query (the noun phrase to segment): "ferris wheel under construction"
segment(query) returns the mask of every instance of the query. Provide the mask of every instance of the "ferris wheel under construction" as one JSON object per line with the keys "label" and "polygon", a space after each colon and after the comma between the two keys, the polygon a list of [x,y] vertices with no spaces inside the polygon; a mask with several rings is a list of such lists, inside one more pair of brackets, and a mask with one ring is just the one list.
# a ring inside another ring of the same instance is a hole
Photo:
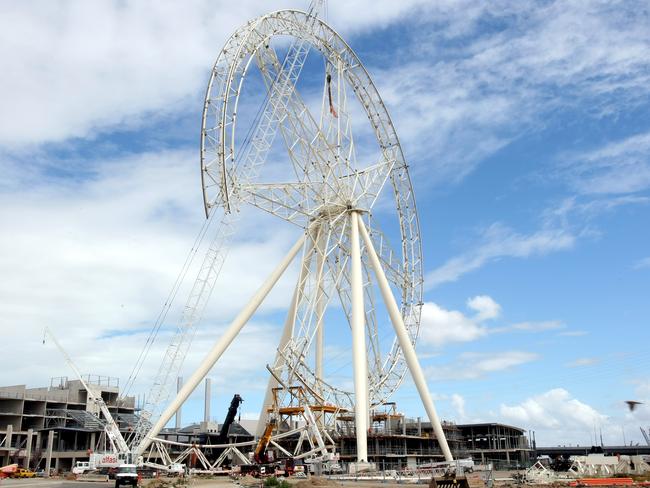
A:
{"label": "ferris wheel under construction", "polygon": [[[356,439],[356,461],[360,467],[369,462],[367,436],[371,411],[386,404],[409,371],[412,377],[446,462],[453,459],[415,351],[420,324],[423,279],[419,222],[408,168],[393,123],[375,85],[357,55],[320,16],[322,1],[314,1],[307,12],[283,9],[251,20],[228,39],[212,69],[203,108],[200,147],[202,188],[206,218],[216,228],[175,332],[126,447],[132,460],[168,465],[177,462],[164,453],[166,442],[157,436],[239,334],[292,263],[297,263],[297,276],[273,362],[267,365],[269,378],[256,435],[269,443],[290,435],[299,437],[294,450],[283,453],[296,458],[331,459],[339,422],[353,422]],[[295,230],[296,241],[173,398],[172,393],[196,329],[227,256],[227,250],[246,208],[260,210]],[[346,380],[328,362],[328,352],[336,346],[351,356],[353,378]],[[257,442],[208,446],[187,445],[187,450],[199,453],[202,447],[217,447],[225,449],[217,462],[203,462],[207,470],[217,467],[227,455],[247,460],[240,450]],[[131,386],[147,354],[142,354],[129,381]],[[155,326],[159,328],[170,306],[169,299]],[[180,285],[175,284],[170,296],[174,297]],[[388,236],[400,242],[393,248]],[[296,426],[283,431],[281,425]]]}

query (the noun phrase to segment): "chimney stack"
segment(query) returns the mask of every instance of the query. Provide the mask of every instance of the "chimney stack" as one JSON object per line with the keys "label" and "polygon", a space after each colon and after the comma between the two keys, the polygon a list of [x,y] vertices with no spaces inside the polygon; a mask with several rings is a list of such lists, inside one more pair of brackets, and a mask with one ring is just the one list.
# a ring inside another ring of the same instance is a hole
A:
{"label": "chimney stack", "polygon": [[210,422],[211,397],[211,378],[205,378],[205,389],[204,412],[204,422]]}
{"label": "chimney stack", "polygon": [[[175,425],[176,429],[180,429],[181,427],[181,408],[183,407],[179,407],[175,415]],[[183,379],[180,375],[177,379],[177,393],[181,390],[183,383]]]}

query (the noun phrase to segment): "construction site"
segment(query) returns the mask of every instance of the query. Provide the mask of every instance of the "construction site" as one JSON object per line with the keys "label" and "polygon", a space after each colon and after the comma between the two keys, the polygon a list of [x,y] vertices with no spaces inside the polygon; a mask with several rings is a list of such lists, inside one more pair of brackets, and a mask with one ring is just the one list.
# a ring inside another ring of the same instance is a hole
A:
{"label": "construction site", "polygon": [[[416,352],[425,292],[420,224],[408,165],[388,110],[362,61],[338,33],[322,19],[323,0],[314,0],[306,11],[282,10],[260,16],[237,29],[226,43],[211,70],[201,115],[200,186],[206,220],[151,331],[132,371],[140,372],[145,361],[156,364],[154,378],[138,378],[148,389],[130,397],[136,375],[121,383],[116,377],[82,374],[77,351],[64,349],[51,329],[44,332],[48,346],[56,348],[70,376],[54,378],[45,387],[0,386],[0,460],[3,474],[34,472],[47,476],[75,475],[82,479],[137,485],[141,477],[285,477],[295,479],[314,477],[373,482],[387,479],[445,487],[468,487],[470,474],[480,486],[492,487],[503,470],[508,482],[539,484],[602,478],[609,484],[632,484],[632,476],[647,476],[650,445],[594,452],[547,451],[531,440],[527,428],[499,423],[461,423],[439,417],[426,372]],[[182,369],[185,358],[193,354],[192,343],[239,226],[244,227],[247,212],[257,212],[289,228],[295,241],[264,279],[190,373]],[[273,361],[266,365],[263,403],[254,406],[260,417],[254,420],[239,420],[246,385],[236,385],[227,411],[214,412],[210,373],[286,274],[291,281],[273,349]],[[318,103],[307,103],[300,94],[302,68],[314,57],[319,61]],[[425,415],[413,419],[399,410],[395,397],[406,377],[412,383]],[[177,322],[166,317],[199,248],[204,251]],[[204,388],[204,421],[183,424],[183,408],[191,394]],[[147,356],[165,325],[173,332],[161,358]],[[353,137],[352,127],[362,123],[373,144],[360,150]],[[337,348],[348,368],[331,363],[328,352]],[[615,475],[626,482],[611,482]]]}

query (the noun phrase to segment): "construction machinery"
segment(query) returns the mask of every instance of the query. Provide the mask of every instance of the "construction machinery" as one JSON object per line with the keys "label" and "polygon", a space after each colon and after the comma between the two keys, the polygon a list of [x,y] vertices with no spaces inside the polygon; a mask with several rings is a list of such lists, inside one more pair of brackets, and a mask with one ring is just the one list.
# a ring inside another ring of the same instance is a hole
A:
{"label": "construction machinery", "polygon": [[228,439],[228,434],[229,430],[235,419],[240,406],[243,400],[239,394],[235,394],[232,399],[225,419],[220,430],[217,440],[217,444],[223,444],[227,443]]}
{"label": "construction machinery", "polygon": [[70,357],[49,328],[45,326],[43,343],[45,343],[45,337],[49,336],[63,356],[68,366],[72,369],[87,392],[88,399],[87,403],[91,413],[100,419],[100,412],[104,419],[104,430],[112,449],[112,454],[116,455],[118,460],[112,459],[121,464],[131,462],[132,457],[131,452],[117,424],[102,397],[101,392],[95,391],[93,387],[87,382],[86,382]]}
{"label": "construction machinery", "polygon": [[276,424],[275,420],[271,419],[267,424],[264,432],[262,436],[261,436],[254,452],[254,459],[256,463],[263,464],[268,462],[267,448],[271,440],[272,434]]}

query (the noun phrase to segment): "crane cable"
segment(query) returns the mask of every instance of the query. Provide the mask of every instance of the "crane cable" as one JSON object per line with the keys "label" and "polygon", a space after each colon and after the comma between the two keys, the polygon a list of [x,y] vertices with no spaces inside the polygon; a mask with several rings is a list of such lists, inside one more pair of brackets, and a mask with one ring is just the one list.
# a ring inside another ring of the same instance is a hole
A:
{"label": "crane cable", "polygon": [[193,261],[214,218],[215,212],[213,212],[208,219],[205,220],[196,237],[193,244],[188,253],[181,269],[161,309],[133,368],[125,386],[123,396],[127,396],[132,388],[143,365],[154,343],[178,292]]}
{"label": "crane cable", "polygon": [[[130,392],[155,341],[167,315],[204,238],[216,212],[213,212],[204,223],[199,232],[172,287],[154,324],[126,383],[123,396],[127,396]],[[262,115],[270,100],[270,95],[274,87],[278,82],[287,60],[285,59],[282,66],[281,71],[274,79],[271,85],[267,91],[244,138],[240,152],[243,154],[247,154],[251,146],[253,132],[261,119]]]}

